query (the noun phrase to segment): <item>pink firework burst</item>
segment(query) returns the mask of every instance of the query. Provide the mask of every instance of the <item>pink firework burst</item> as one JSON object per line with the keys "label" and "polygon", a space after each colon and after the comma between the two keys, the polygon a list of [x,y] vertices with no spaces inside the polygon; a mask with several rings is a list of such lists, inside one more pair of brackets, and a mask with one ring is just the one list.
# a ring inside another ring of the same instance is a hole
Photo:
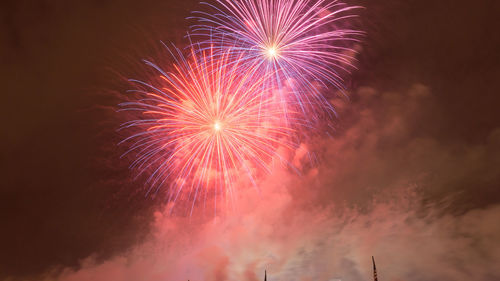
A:
{"label": "pink firework burst", "polygon": [[[205,43],[225,46],[234,45],[236,51],[242,52],[245,68],[251,65],[259,76],[274,73],[264,82],[280,89],[289,88],[290,90],[281,92],[293,97],[283,97],[282,100],[291,103],[310,118],[316,116],[318,107],[333,109],[328,101],[322,94],[320,89],[332,85],[338,89],[344,89],[342,73],[352,68],[355,52],[354,47],[362,32],[348,28],[349,20],[356,16],[353,11],[362,7],[350,6],[334,0],[217,0],[217,5],[207,4],[214,12],[194,12],[200,24],[192,26],[193,35],[205,37]],[[235,57],[241,55],[234,52]]]}
{"label": "pink firework burst", "polygon": [[189,200],[193,204],[212,195],[232,194],[234,185],[243,175],[256,186],[259,175],[269,172],[273,160],[280,159],[276,149],[281,146],[291,146],[287,140],[291,130],[283,125],[283,115],[280,111],[279,101],[271,96],[272,88],[262,86],[266,76],[256,78],[250,73],[241,73],[241,59],[232,55],[232,49],[226,48],[215,57],[213,47],[202,50],[192,47],[187,58],[176,48],[175,63],[166,71],[161,67],[149,61],[144,62],[157,74],[148,81],[129,80],[138,87],[133,92],[133,100],[121,104],[122,109],[132,113],[134,120],[123,124],[121,128],[132,131],[131,135],[123,141],[131,147],[125,154],[134,154],[135,159],[130,167],[138,170],[140,174],[147,172],[149,175],[147,181],[150,191],[157,192],[160,187],[168,186],[168,200],[175,202],[180,199]]}

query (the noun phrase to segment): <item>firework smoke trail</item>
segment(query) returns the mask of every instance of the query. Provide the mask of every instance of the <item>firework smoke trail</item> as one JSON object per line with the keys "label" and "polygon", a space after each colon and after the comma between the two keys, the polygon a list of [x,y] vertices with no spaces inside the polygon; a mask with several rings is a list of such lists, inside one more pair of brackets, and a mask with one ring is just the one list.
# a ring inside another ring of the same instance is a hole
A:
{"label": "firework smoke trail", "polygon": [[265,82],[270,83],[281,89],[286,87],[292,89],[283,93],[293,94],[293,99],[282,97],[282,101],[292,101],[305,116],[314,117],[319,114],[318,108],[333,110],[327,99],[321,94],[320,89],[332,85],[338,89],[344,89],[340,71],[348,71],[353,67],[352,63],[355,53],[354,46],[362,32],[342,27],[350,19],[356,16],[351,12],[362,7],[346,5],[335,0],[221,0],[217,0],[218,6],[204,3],[216,11],[212,14],[204,12],[193,12],[200,24],[192,26],[193,35],[201,36],[209,44],[227,45],[234,44],[238,50],[244,52],[245,63],[256,67],[253,70],[261,74],[276,73]]}
{"label": "firework smoke trail", "polygon": [[282,114],[276,105],[277,101],[271,98],[262,100],[263,92],[272,92],[272,88],[262,88],[264,77],[256,78],[247,73],[239,72],[242,60],[232,55],[230,48],[225,48],[218,56],[214,56],[214,48],[201,50],[191,46],[189,57],[183,56],[180,50],[175,48],[175,62],[168,72],[148,60],[144,62],[158,74],[149,82],[130,80],[138,88],[132,91],[136,99],[121,104],[122,110],[134,112],[137,119],[123,124],[122,129],[136,130],[122,142],[129,143],[130,147],[126,154],[134,152],[136,157],[131,166],[141,174],[147,171],[151,172],[147,180],[150,191],[157,192],[161,186],[168,185],[168,199],[171,203],[181,199],[192,202],[191,212],[197,200],[205,200],[210,194],[215,195],[225,194],[227,198],[232,196],[234,183],[244,174],[248,175],[248,179],[255,185],[259,174],[270,171],[270,164],[281,157],[276,153],[278,146],[288,146],[287,135],[291,134],[290,129],[282,125]]}

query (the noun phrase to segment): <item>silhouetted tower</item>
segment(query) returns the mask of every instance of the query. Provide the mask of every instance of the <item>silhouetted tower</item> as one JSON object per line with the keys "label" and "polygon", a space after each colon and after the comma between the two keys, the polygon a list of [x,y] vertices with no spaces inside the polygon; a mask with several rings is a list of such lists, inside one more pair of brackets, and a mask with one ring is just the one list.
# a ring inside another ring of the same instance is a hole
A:
{"label": "silhouetted tower", "polygon": [[373,267],[374,281],[378,281],[375,262],[374,260],[374,257],[372,256]]}
{"label": "silhouetted tower", "polygon": [[265,270],[265,276],[264,281],[267,281],[267,270]]}

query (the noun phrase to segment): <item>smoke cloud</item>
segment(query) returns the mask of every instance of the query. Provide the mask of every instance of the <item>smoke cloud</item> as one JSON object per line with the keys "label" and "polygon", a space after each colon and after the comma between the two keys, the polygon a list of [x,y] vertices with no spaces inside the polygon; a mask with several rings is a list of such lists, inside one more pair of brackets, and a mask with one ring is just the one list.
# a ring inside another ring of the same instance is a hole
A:
{"label": "smoke cloud", "polygon": [[192,216],[169,215],[167,205],[164,212],[155,212],[153,231],[142,244],[108,260],[98,261],[93,257],[82,260],[79,268],[60,268],[46,274],[46,280],[76,281],[91,280],[141,280],[146,281],[169,280],[244,280],[248,281],[263,280],[264,269],[268,271],[268,280],[371,280],[371,255],[375,256],[380,280],[500,280],[500,269],[497,264],[500,259],[500,207],[498,193],[500,148],[500,129],[494,130],[482,143],[468,143],[440,137],[440,130],[444,130],[430,89],[418,83],[403,93],[380,92],[367,86],[352,93],[349,101],[339,98],[331,101],[339,111],[336,130],[331,137],[319,137],[301,145],[292,162],[302,171],[301,175],[280,167],[260,183],[260,193],[251,188],[239,190],[234,208],[222,207],[215,216],[212,212],[196,213]]}

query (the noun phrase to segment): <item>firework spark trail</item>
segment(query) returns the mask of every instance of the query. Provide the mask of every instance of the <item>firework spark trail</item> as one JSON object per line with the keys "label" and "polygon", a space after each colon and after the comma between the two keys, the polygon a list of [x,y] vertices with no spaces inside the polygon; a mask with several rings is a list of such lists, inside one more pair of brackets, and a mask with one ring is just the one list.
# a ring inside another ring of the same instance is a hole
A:
{"label": "firework spark trail", "polygon": [[191,212],[196,201],[203,195],[204,200],[211,194],[217,195],[224,194],[232,196],[233,184],[239,179],[237,175],[244,173],[255,186],[259,174],[269,172],[272,161],[281,157],[277,152],[278,146],[292,146],[287,140],[292,130],[282,124],[282,113],[273,98],[261,98],[271,96],[262,92],[272,92],[272,88],[262,88],[264,77],[256,78],[250,73],[240,73],[241,60],[231,54],[232,50],[228,47],[218,56],[214,56],[214,48],[200,50],[192,47],[190,51],[191,55],[186,58],[178,48],[174,54],[175,62],[168,72],[151,62],[144,62],[158,74],[148,82],[131,80],[138,88],[132,91],[138,99],[120,104],[123,110],[134,112],[137,119],[123,124],[122,129],[136,129],[135,133],[121,142],[129,143],[130,147],[126,154],[134,152],[137,157],[130,167],[138,170],[140,174],[150,171],[147,183],[151,191],[157,192],[162,185],[170,186],[168,193],[169,201],[175,202],[180,198],[192,201]]}
{"label": "firework spark trail", "polygon": [[344,89],[339,71],[347,71],[352,68],[353,54],[355,54],[354,46],[362,32],[341,27],[345,21],[355,16],[351,12],[362,7],[346,5],[335,0],[320,0],[316,1],[304,0],[217,0],[218,6],[204,3],[213,9],[215,13],[193,12],[200,24],[192,26],[193,35],[204,37],[205,43],[223,45],[235,44],[236,50],[244,52],[244,66],[252,65],[252,70],[261,74],[273,72],[272,79],[267,79],[266,83],[273,84],[280,89],[287,87],[292,90],[284,92],[292,95],[293,99],[282,97],[282,102],[291,102],[298,106],[298,111],[314,117],[318,112],[317,108],[333,110],[326,98],[320,93],[320,89],[331,84],[338,89]]}

